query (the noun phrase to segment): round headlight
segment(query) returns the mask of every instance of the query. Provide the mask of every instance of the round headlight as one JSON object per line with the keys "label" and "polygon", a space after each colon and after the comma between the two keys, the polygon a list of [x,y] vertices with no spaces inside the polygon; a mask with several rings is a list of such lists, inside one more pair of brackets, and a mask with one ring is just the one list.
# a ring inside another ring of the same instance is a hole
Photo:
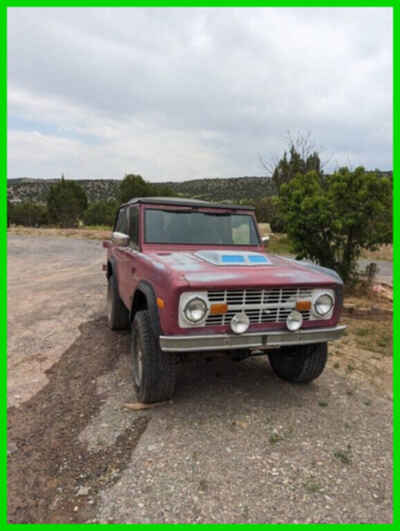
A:
{"label": "round headlight", "polygon": [[195,298],[188,301],[184,309],[185,318],[194,323],[199,323],[205,316],[207,312],[207,305],[201,298]]}
{"label": "round headlight", "polygon": [[333,303],[333,299],[330,294],[324,293],[326,294],[322,294],[315,300],[314,307],[316,313],[321,316],[325,316],[332,310],[334,302]]}
{"label": "round headlight", "polygon": [[303,318],[301,313],[297,311],[292,311],[288,316],[286,322],[287,327],[289,331],[294,331],[298,330],[301,326],[303,322]]}
{"label": "round headlight", "polygon": [[233,332],[237,334],[241,334],[245,332],[246,332],[249,327],[250,323],[250,321],[247,315],[243,312],[235,315],[234,316],[231,321],[230,325]]}

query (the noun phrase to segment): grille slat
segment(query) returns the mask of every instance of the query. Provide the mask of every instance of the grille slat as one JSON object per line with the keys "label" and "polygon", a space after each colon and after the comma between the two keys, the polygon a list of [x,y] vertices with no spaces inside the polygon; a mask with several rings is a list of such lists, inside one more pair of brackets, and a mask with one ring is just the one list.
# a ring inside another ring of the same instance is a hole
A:
{"label": "grille slat", "polygon": [[[228,325],[235,314],[239,313],[244,311],[248,316],[251,324],[257,324],[279,322],[285,322],[289,313],[295,308],[297,300],[311,300],[312,290],[305,288],[270,288],[266,289],[230,290],[208,291],[208,298],[211,303],[220,302],[225,302],[228,306],[228,313],[221,315],[210,315],[206,321],[206,325],[214,326],[221,325]],[[310,320],[310,311],[302,311],[303,319]]]}

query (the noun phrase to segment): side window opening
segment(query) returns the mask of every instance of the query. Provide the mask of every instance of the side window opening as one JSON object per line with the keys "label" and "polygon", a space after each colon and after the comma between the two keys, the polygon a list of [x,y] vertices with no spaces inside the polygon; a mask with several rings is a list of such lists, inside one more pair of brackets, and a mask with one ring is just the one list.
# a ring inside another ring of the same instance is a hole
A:
{"label": "side window opening", "polygon": [[136,207],[131,207],[129,210],[129,228],[130,244],[133,248],[138,246],[138,227],[139,213],[139,209]]}
{"label": "side window opening", "polygon": [[128,229],[128,223],[127,212],[125,208],[119,211],[117,222],[115,227],[115,231],[120,233],[129,234]]}
{"label": "side window opening", "polygon": [[113,232],[118,232],[119,230],[119,226],[120,212],[118,211],[116,218],[114,223]]}

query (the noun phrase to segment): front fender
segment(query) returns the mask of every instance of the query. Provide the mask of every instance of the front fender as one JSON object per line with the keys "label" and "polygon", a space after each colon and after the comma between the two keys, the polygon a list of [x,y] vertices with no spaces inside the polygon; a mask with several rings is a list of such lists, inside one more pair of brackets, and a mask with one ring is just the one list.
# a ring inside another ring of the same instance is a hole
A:
{"label": "front fender", "polygon": [[130,310],[130,321],[132,321],[134,317],[135,311],[135,299],[137,300],[138,293],[142,293],[146,300],[147,309],[150,315],[152,329],[155,336],[158,337],[162,334],[159,312],[157,304],[157,300],[153,286],[147,281],[140,281],[136,289],[133,299],[132,306]]}
{"label": "front fender", "polygon": [[327,268],[317,264],[303,260],[298,260],[290,258],[284,257],[288,261],[293,262],[303,267],[306,267],[313,270],[318,271],[327,275],[333,278],[337,283],[336,294],[337,298],[338,306],[341,310],[343,303],[343,290],[344,284],[342,279],[338,273],[334,270],[330,268]]}

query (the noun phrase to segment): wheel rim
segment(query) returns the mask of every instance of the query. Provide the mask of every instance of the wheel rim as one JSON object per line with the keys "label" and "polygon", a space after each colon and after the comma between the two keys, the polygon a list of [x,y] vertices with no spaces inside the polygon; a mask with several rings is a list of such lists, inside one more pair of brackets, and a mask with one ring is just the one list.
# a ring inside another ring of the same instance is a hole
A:
{"label": "wheel rim", "polygon": [[106,302],[107,310],[107,316],[109,323],[111,322],[112,310],[112,292],[110,284],[111,284],[111,280],[109,280],[107,290],[107,304]]}
{"label": "wheel rim", "polygon": [[133,363],[133,369],[134,374],[133,374],[136,386],[140,387],[142,381],[143,371],[143,353],[140,345],[136,337],[134,342]]}

